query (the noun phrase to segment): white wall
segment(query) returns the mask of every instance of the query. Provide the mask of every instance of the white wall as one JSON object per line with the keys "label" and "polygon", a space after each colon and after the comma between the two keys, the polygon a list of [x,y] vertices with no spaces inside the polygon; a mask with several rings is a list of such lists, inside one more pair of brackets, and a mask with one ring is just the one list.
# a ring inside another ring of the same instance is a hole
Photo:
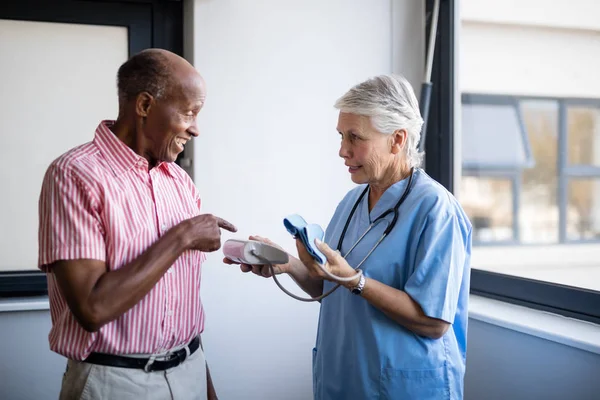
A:
{"label": "white wall", "polygon": [[462,23],[461,40],[459,44],[460,64],[460,88],[461,92],[560,97],[598,98],[600,91],[600,79],[597,79],[597,67],[600,63],[600,31],[569,30],[512,25],[502,25],[467,21]]}
{"label": "white wall", "polygon": [[460,56],[460,90],[464,92],[498,94],[586,98],[597,98],[600,91],[600,79],[594,79],[597,75],[597,67],[600,63],[600,18],[600,2],[593,0],[559,0],[550,2],[543,0],[461,0],[459,4],[461,25],[458,49]]}
{"label": "white wall", "polygon": [[[333,107],[334,101],[354,84],[373,75],[405,70],[417,89],[422,72],[424,24],[422,7],[413,0],[396,1],[394,6],[390,0],[321,0],[285,1],[197,0],[193,3],[194,27],[193,62],[206,79],[208,88],[207,102],[199,118],[201,136],[195,140],[195,180],[203,196],[205,210],[232,221],[240,228],[237,234],[225,234],[224,239],[258,234],[269,237],[292,252],[294,243],[283,227],[282,218],[295,212],[325,227],[337,204],[352,185],[338,152],[337,113]],[[273,281],[242,274],[238,268],[223,265],[221,252],[210,255],[204,266],[202,293],[207,314],[206,329],[203,339],[216,386],[223,399],[305,399],[312,397],[311,354],[317,326],[318,305],[298,302],[280,292]],[[289,279],[284,279],[288,287],[295,288]],[[402,51],[391,51],[396,46],[402,46]]]}
{"label": "white wall", "polygon": [[583,30],[600,30],[600,20],[598,16],[600,12],[600,3],[596,0],[554,0],[550,2],[546,0],[458,0],[462,21],[482,22],[506,25],[525,25],[543,27],[561,28]]}

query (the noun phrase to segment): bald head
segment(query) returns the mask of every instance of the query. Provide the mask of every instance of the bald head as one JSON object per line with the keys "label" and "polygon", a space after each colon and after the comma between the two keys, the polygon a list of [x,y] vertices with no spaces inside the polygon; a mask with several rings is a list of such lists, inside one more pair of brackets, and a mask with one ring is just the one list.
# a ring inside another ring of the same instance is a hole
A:
{"label": "bald head", "polygon": [[122,107],[127,101],[134,100],[141,92],[147,92],[157,100],[169,96],[174,89],[179,89],[183,86],[187,85],[187,81],[201,79],[199,74],[192,65],[183,58],[173,53],[163,49],[146,49],[136,54],[122,64],[118,71],[117,80],[119,102]]}

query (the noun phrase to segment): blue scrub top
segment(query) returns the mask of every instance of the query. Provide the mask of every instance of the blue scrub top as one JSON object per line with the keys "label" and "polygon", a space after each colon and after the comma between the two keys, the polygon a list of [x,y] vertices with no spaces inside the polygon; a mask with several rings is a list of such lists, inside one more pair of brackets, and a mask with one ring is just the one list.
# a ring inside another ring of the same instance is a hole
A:
{"label": "blue scrub top", "polygon": [[[449,192],[420,169],[415,169],[411,192],[399,209],[399,217],[395,227],[363,264],[364,275],[405,292],[420,305],[427,316],[444,320],[452,324],[444,336],[436,340],[416,335],[388,317],[364,299],[341,287],[321,302],[316,346],[313,350],[313,382],[314,398],[318,400],[343,399],[414,399],[423,400],[462,399],[466,356],[468,299],[470,278],[471,224],[458,202]],[[391,186],[382,196],[369,214],[368,207],[368,194],[364,196],[356,210],[347,230],[341,251],[344,255],[377,217],[395,206],[407,186],[408,178]],[[336,249],[341,233],[353,206],[366,186],[361,185],[348,193],[338,206],[326,231],[325,240],[331,248]],[[382,221],[370,231],[346,259],[355,268],[380,238],[387,225]],[[334,284],[325,281],[324,292],[328,291]],[[391,221],[391,214],[384,218]]]}

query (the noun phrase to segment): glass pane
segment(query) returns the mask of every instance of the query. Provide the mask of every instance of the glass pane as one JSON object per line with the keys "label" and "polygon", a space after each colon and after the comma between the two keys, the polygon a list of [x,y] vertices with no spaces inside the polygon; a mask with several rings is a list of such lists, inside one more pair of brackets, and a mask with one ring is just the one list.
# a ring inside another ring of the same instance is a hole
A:
{"label": "glass pane", "polygon": [[509,241],[513,239],[513,194],[511,181],[506,179],[497,179],[469,176],[463,176],[460,196],[461,202],[473,225],[473,241],[484,243],[488,242]]}
{"label": "glass pane", "polygon": [[569,240],[596,240],[600,239],[600,179],[578,179],[569,181],[567,213],[567,236]]}
{"label": "glass pane", "polygon": [[550,243],[559,241],[559,214],[557,198],[557,183],[558,109],[558,103],[554,101],[522,100],[520,104],[526,130],[528,135],[534,162],[532,167],[523,169],[522,173],[519,218],[519,238],[522,243]]}
{"label": "glass pane", "polygon": [[67,150],[92,139],[99,118],[116,116],[118,109],[116,99],[115,72],[128,55],[128,31],[125,27],[4,20],[0,20],[0,50],[3,72],[0,76],[0,133],[18,133],[0,135],[0,158],[5,166],[18,166],[18,173],[3,173],[0,177],[0,187],[9,189],[10,195],[0,197],[0,270],[37,270],[38,226],[38,201],[44,174],[51,161]]}
{"label": "glass pane", "polygon": [[463,104],[462,111],[462,145],[463,167],[476,169],[485,168],[517,168],[526,165],[528,161],[528,156],[525,149],[524,134],[515,104]]}
{"label": "glass pane", "polygon": [[576,107],[570,106],[567,111],[568,135],[568,155],[570,164],[579,164],[600,166],[600,108],[582,107]]}

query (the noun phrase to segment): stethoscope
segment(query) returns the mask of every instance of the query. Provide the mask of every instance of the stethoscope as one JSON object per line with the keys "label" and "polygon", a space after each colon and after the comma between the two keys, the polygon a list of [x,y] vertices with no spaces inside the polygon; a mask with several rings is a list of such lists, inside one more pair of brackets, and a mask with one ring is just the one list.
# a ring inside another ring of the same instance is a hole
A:
{"label": "stethoscope", "polygon": [[[339,281],[351,281],[363,274],[360,268],[363,264],[390,232],[392,231],[396,224],[399,216],[399,209],[411,191],[414,172],[414,167],[410,172],[408,183],[402,195],[393,208],[388,209],[373,221],[366,230],[344,255],[341,256],[345,259],[350,254],[369,232],[381,222],[386,222],[387,226],[382,235],[373,247],[354,269],[357,271],[357,274],[351,277],[344,278],[333,275],[322,266],[321,267],[327,275]],[[369,185],[367,185],[353,206],[350,212],[340,236],[336,250],[341,254],[341,250],[344,239],[350,223],[359,205],[369,189]],[[341,286],[341,283],[337,283],[332,289],[318,297],[312,298],[306,298],[300,297],[288,291],[281,285],[272,270],[274,280],[279,288],[291,297],[300,301],[308,302],[319,301],[331,294]],[[393,212],[393,217],[390,223],[385,218]]]}
{"label": "stethoscope", "polygon": [[[407,186],[402,195],[394,207],[387,210],[374,220],[367,229],[354,244],[343,257],[346,258],[367,234],[380,222],[386,222],[385,217],[391,213],[393,213],[393,217],[391,222],[389,222],[381,237],[372,249],[365,257],[354,269],[358,269],[370,255],[393,229],[398,219],[399,213],[399,208],[405,200],[411,190],[414,173],[414,169],[411,169]],[[350,212],[340,236],[336,250],[338,250],[341,254],[341,249],[345,236],[347,230],[354,214],[358,206],[369,189],[368,185],[358,198]]]}

